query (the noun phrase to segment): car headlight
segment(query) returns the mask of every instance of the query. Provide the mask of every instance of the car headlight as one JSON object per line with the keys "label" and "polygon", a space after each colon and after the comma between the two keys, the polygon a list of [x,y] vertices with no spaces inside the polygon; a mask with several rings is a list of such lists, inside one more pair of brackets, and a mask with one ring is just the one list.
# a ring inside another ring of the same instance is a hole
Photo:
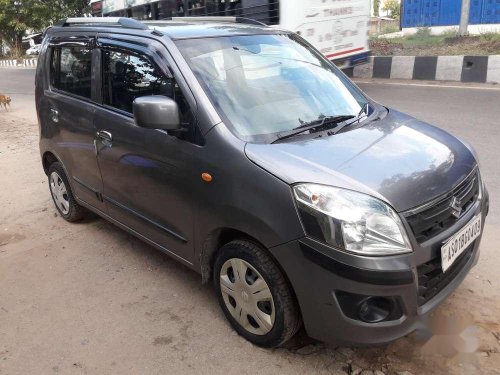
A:
{"label": "car headlight", "polygon": [[392,208],[382,201],[368,195],[340,188],[309,183],[304,183],[293,186],[294,194],[298,207],[301,220],[308,235],[319,239],[335,247],[359,254],[376,256],[406,253],[413,251],[400,218]]}

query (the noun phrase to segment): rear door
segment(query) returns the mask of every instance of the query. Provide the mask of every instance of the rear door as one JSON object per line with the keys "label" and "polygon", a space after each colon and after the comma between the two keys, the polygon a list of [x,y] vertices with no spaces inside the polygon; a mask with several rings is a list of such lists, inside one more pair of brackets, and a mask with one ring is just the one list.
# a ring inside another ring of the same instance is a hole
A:
{"label": "rear door", "polygon": [[179,86],[174,81],[165,62],[165,50],[159,43],[151,41],[141,47],[138,41],[121,40],[100,38],[98,42],[101,56],[100,91],[102,105],[96,113],[95,118],[97,137],[98,160],[103,179],[103,197],[110,216],[173,255],[189,264],[194,261],[193,217],[192,186],[196,176],[195,168],[200,147],[191,137],[191,131],[187,132],[185,137],[177,137],[160,130],[142,128],[136,125],[132,113],[132,103],[136,97],[151,95],[163,95],[175,98],[179,104],[186,128],[193,130],[192,108],[186,101]]}
{"label": "rear door", "polygon": [[49,47],[50,70],[49,87],[44,94],[44,98],[47,102],[43,107],[45,112],[40,115],[48,123],[54,147],[54,151],[62,162],[68,175],[74,194],[82,201],[100,210],[105,210],[99,194],[102,190],[102,183],[95,150],[94,140],[95,130],[93,121],[96,107],[95,100],[95,78],[93,72],[95,65],[95,36],[80,37],[72,35],[65,37],[55,38],[51,40]]}

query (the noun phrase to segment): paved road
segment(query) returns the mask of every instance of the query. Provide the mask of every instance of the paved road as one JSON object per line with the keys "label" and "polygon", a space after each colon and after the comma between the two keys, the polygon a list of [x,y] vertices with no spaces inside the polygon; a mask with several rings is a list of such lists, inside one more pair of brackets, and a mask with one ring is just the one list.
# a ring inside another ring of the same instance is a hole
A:
{"label": "paved road", "polygon": [[[237,373],[246,374],[271,373],[302,374],[311,373],[346,374],[360,369],[383,370],[387,375],[406,370],[416,374],[468,374],[473,373],[496,374],[500,368],[500,292],[498,274],[500,254],[497,250],[500,237],[496,227],[500,222],[499,205],[500,173],[497,154],[499,140],[500,89],[457,87],[413,86],[408,84],[388,85],[380,82],[360,83],[361,88],[378,101],[433,123],[463,138],[475,146],[481,158],[483,173],[492,197],[492,208],[486,227],[480,262],[463,284],[435,313],[436,335],[426,342],[411,336],[381,347],[360,349],[338,348],[304,340],[287,349],[265,350],[254,347],[235,334],[226,323],[209,286],[202,286],[198,275],[110,224],[96,218],[72,226],[58,217],[49,195],[46,179],[41,169],[37,146],[38,136],[33,103],[33,70],[0,70],[0,92],[13,96],[12,112],[0,114],[0,374],[80,373],[93,374]],[[457,337],[467,326],[466,335]]]}
{"label": "paved road", "polygon": [[35,69],[16,69],[0,68],[0,93],[9,95],[12,97],[15,108],[23,110],[18,110],[16,115],[28,120],[36,118],[36,113],[34,103],[34,91]]}
{"label": "paved road", "polygon": [[28,95],[33,94],[34,90],[34,84],[35,76],[34,78],[35,69],[17,69],[0,68],[0,75],[1,79],[0,84],[0,89],[4,92],[11,94]]}

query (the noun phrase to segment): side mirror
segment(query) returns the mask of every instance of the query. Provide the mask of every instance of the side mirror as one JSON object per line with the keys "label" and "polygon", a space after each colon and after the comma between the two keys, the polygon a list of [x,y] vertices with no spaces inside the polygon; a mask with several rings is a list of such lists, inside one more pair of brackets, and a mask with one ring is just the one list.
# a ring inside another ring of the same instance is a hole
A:
{"label": "side mirror", "polygon": [[135,121],[138,126],[153,129],[161,129],[169,131],[179,130],[181,128],[178,104],[173,99],[163,96],[157,95],[159,96],[144,96],[135,99],[133,103],[133,112]]}

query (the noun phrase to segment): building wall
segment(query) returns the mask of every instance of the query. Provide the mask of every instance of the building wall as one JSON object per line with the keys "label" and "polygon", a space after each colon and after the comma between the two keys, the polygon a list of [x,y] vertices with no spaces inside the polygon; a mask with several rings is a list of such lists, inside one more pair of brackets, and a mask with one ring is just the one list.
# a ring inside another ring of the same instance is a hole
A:
{"label": "building wall", "polygon": [[[460,21],[461,5],[461,0],[402,0],[402,28],[414,27],[439,26],[458,25]],[[470,16],[469,19],[470,24],[489,24],[500,23],[500,0],[471,0]]]}
{"label": "building wall", "polygon": [[379,34],[384,32],[387,33],[387,29],[394,29],[390,32],[398,31],[400,28],[400,24],[399,20],[395,19],[386,18],[380,17],[371,17],[369,21],[369,31],[370,35],[374,35]]}
{"label": "building wall", "polygon": [[92,15],[97,16],[132,17],[140,20],[157,19],[163,19],[171,17],[188,16],[238,16],[250,18],[272,25],[279,23],[279,0],[96,0],[91,3],[93,9],[97,9]]}

